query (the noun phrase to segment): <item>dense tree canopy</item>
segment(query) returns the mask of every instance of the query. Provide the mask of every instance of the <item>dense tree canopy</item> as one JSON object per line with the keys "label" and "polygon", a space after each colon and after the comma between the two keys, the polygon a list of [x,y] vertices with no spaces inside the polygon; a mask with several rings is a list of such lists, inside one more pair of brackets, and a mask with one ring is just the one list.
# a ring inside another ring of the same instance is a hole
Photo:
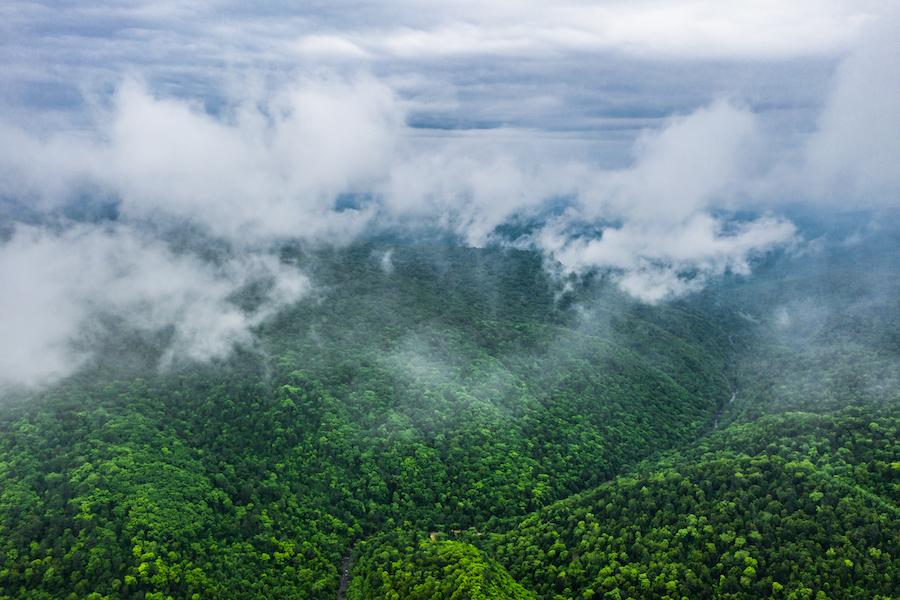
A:
{"label": "dense tree canopy", "polygon": [[888,597],[898,589],[898,351],[895,307],[872,311],[869,321],[842,320],[811,331],[778,330],[764,315],[777,300],[766,286],[785,277],[776,264],[749,282],[731,281],[696,297],[657,306],[636,305],[599,277],[573,282],[565,292],[532,253],[451,248],[395,248],[392,273],[382,271],[377,247],[361,245],[338,251],[311,253],[288,246],[283,255],[310,273],[318,293],[260,327],[258,344],[223,361],[160,371],[153,365],[165,341],[127,328],[89,368],[57,385],[8,400],[0,415],[0,598],[335,598],[347,556],[351,572],[346,598],[446,598],[787,597]]}

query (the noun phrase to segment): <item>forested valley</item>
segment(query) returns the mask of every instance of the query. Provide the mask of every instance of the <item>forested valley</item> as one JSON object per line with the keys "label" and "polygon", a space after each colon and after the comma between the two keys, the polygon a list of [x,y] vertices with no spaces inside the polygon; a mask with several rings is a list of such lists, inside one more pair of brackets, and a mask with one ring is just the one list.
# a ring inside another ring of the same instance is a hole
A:
{"label": "forested valley", "polygon": [[[0,598],[236,598],[385,599],[893,598],[900,588],[900,448],[897,441],[900,406],[900,239],[888,231],[888,243],[807,254],[782,251],[760,259],[751,276],[731,275],[683,298],[651,305],[632,300],[600,272],[582,279],[558,275],[533,251],[374,241],[328,250],[285,245],[280,260],[309,274],[314,294],[259,325],[256,342],[221,360],[158,367],[168,332],[147,333],[118,322],[100,354],[76,374],[43,389],[6,391],[0,415]],[[260,290],[243,289],[241,302],[252,307]]]}

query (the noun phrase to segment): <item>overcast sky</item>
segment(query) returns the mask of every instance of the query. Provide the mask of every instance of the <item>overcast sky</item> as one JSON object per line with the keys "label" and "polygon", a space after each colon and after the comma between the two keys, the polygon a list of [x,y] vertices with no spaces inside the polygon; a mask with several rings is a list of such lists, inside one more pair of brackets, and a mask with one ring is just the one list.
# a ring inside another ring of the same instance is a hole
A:
{"label": "overcast sky", "polygon": [[858,43],[863,31],[890,9],[887,2],[824,0],[726,0],[558,2],[518,1],[253,2],[9,2],[0,7],[3,31],[2,94],[8,109],[75,110],[118,85],[125,76],[139,76],[157,93],[200,99],[212,110],[249,86],[279,85],[295,77],[358,71],[373,74],[396,90],[406,107],[411,126],[447,128],[524,127],[547,131],[590,134],[590,138],[616,141],[675,112],[686,112],[720,96],[731,97],[778,122],[794,121],[796,127],[808,128],[823,102],[836,64]]}
{"label": "overcast sky", "polygon": [[[253,344],[252,328],[282,306],[301,299],[315,284],[274,261],[274,248],[285,239],[342,244],[383,227],[444,229],[468,246],[508,243],[541,251],[562,272],[610,271],[623,290],[646,302],[658,302],[696,290],[726,272],[749,273],[755,255],[805,242],[785,215],[785,203],[802,201],[820,211],[897,205],[900,189],[900,34],[896,1],[784,0],[477,1],[293,2],[5,2],[0,5],[0,275],[6,284],[0,292],[0,339],[28,338],[25,347],[0,346],[0,381],[29,382],[70,372],[78,362],[71,349],[96,333],[96,309],[128,318],[141,313],[141,328],[174,327],[172,357],[211,358],[225,355],[234,344]],[[187,227],[230,248],[228,258],[212,264],[193,250],[172,250],[170,231]],[[230,304],[230,295],[262,272],[271,293],[251,315]],[[518,240],[497,240],[496,226],[525,218],[538,220],[540,227]]]}

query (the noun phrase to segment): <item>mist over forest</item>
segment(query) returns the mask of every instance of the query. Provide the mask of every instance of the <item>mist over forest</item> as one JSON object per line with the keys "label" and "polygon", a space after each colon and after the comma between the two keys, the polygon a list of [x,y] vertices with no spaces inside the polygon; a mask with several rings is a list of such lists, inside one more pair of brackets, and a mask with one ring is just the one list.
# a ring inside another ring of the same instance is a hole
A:
{"label": "mist over forest", "polygon": [[9,2],[0,7],[0,513],[0,599],[310,598],[365,599],[895,598],[900,588],[900,15],[893,1],[686,2],[346,2],[328,3]]}

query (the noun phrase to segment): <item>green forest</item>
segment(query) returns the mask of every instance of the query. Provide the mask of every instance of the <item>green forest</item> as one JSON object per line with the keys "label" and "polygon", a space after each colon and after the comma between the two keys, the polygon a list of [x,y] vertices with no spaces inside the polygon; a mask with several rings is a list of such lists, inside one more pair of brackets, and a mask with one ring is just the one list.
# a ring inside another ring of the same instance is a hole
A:
{"label": "green forest", "polygon": [[[649,306],[629,298],[601,273],[579,279],[554,275],[533,251],[370,243],[325,251],[285,245],[280,259],[310,275],[315,293],[258,326],[256,345],[238,349],[227,359],[157,368],[168,338],[119,325],[102,352],[76,374],[46,388],[6,393],[0,413],[0,598],[157,600],[182,598],[415,599],[833,598],[896,598],[900,592],[900,289],[896,256],[773,256],[759,262],[752,277],[732,276],[679,300]],[[252,307],[259,291],[248,287],[240,301]],[[385,251],[391,251],[392,270],[381,268]]]}

